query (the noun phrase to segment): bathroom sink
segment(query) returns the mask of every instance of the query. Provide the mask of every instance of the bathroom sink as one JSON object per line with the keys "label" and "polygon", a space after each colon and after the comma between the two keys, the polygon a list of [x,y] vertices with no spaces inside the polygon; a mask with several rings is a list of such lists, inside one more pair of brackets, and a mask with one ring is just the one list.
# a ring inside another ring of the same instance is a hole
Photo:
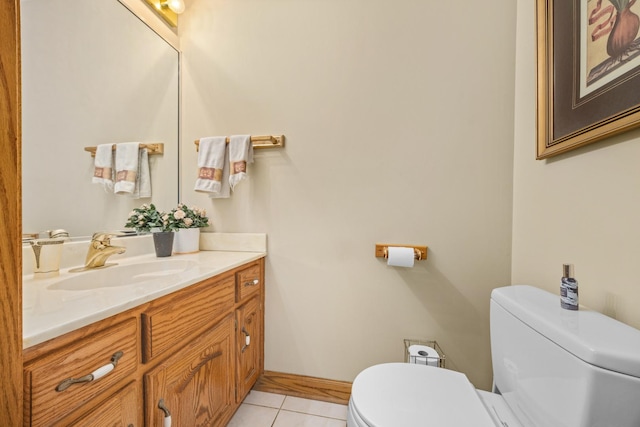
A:
{"label": "bathroom sink", "polygon": [[80,274],[65,277],[47,287],[51,290],[61,290],[78,291],[105,288],[119,287],[133,285],[139,285],[155,281],[164,280],[175,277],[197,265],[195,261],[181,260],[163,260],[133,264],[112,266],[104,268],[89,270]]}

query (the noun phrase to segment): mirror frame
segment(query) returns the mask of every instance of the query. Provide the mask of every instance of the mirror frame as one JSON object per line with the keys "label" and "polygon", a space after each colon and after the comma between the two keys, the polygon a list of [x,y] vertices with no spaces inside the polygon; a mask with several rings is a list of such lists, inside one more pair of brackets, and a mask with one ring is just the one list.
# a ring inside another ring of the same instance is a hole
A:
{"label": "mirror frame", "polygon": [[4,41],[0,46],[0,117],[3,131],[0,135],[0,149],[3,154],[0,158],[0,192],[2,196],[4,221],[0,222],[0,273],[2,280],[0,287],[0,311],[3,323],[0,329],[0,340],[4,344],[0,348],[0,377],[2,381],[0,396],[2,403],[1,416],[5,425],[22,425],[23,413],[22,336],[22,280],[21,273],[22,259],[21,236],[22,223],[21,210],[21,104],[19,0],[0,0],[0,39]]}

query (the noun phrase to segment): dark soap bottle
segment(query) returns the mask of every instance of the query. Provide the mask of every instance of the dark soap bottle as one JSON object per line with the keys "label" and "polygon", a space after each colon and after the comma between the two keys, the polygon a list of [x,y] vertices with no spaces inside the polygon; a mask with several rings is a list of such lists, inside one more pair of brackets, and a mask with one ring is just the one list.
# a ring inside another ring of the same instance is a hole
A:
{"label": "dark soap bottle", "polygon": [[570,310],[578,310],[579,305],[578,286],[578,281],[574,278],[573,265],[571,264],[563,264],[563,276],[561,280],[560,292],[561,296],[561,307]]}

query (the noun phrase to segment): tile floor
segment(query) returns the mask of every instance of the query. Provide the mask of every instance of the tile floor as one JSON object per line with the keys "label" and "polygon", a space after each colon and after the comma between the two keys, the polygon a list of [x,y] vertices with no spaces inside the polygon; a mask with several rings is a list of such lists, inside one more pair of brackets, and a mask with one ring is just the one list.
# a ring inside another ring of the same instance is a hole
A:
{"label": "tile floor", "polygon": [[347,406],[319,401],[257,391],[251,391],[226,427],[346,427]]}

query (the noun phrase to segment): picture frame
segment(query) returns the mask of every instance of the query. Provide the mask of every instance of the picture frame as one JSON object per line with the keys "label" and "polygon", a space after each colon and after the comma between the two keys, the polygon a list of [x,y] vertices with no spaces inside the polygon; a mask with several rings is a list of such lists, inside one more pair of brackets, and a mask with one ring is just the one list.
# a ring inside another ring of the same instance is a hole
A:
{"label": "picture frame", "polygon": [[640,126],[640,38],[636,29],[636,21],[640,25],[640,3],[635,0],[536,0],[537,62],[537,142],[536,159],[545,159],[635,128]]}

